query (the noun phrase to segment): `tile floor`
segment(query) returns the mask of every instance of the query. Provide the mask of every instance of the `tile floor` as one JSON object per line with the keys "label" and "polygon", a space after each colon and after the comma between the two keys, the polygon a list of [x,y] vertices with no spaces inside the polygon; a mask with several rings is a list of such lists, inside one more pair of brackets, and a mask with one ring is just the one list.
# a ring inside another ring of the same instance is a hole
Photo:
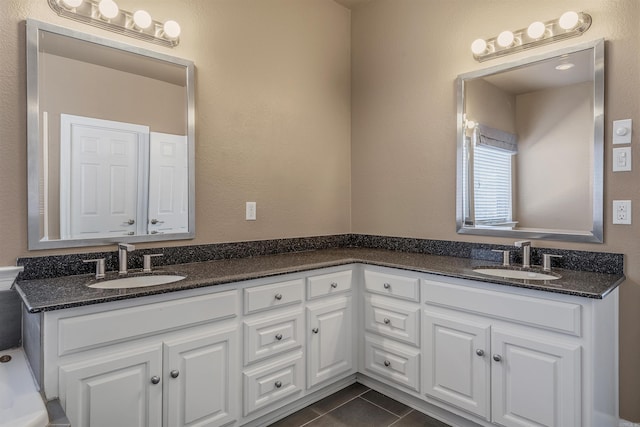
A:
{"label": "tile floor", "polygon": [[355,383],[271,425],[270,427],[386,427],[449,427],[448,425],[436,420],[361,384]]}

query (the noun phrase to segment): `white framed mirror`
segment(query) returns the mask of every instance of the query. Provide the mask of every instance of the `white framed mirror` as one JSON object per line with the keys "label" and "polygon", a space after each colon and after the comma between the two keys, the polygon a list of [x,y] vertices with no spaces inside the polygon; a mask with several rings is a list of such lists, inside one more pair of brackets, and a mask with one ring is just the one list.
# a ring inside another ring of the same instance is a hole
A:
{"label": "white framed mirror", "polygon": [[189,239],[195,237],[195,129],[194,64],[190,61],[33,20],[27,20],[28,192],[28,238],[30,250],[101,245],[119,242],[136,242]]}
{"label": "white framed mirror", "polygon": [[582,242],[603,243],[604,67],[604,40],[597,40],[509,63],[460,75],[457,80],[457,195],[456,220],[458,233],[491,236]]}

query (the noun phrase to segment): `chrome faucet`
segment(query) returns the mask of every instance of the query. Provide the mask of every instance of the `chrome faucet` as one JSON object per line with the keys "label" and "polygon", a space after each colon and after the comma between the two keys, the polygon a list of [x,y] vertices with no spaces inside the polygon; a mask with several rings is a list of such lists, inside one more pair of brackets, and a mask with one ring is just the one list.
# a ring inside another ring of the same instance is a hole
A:
{"label": "chrome faucet", "polygon": [[128,251],[132,251],[135,250],[135,246],[131,244],[119,243],[118,246],[119,271],[119,275],[127,275],[127,265]]}
{"label": "chrome faucet", "polygon": [[523,248],[522,265],[523,268],[529,268],[530,266],[531,245],[531,241],[524,240],[522,241],[516,241],[514,244],[516,247]]}

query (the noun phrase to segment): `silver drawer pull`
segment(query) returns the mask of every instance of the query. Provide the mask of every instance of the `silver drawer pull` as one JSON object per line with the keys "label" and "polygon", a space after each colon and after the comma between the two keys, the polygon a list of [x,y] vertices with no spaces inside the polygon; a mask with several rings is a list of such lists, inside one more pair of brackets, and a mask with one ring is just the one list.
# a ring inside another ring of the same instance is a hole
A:
{"label": "silver drawer pull", "polygon": [[333,282],[330,284],[331,288],[336,289],[338,286],[339,285],[335,282]]}
{"label": "silver drawer pull", "polygon": [[500,355],[496,354],[493,355],[493,360],[497,362],[501,362],[502,361],[502,357]]}
{"label": "silver drawer pull", "polygon": [[150,380],[152,384],[156,385],[160,383],[160,377],[158,376],[154,376],[150,378],[152,379]]}
{"label": "silver drawer pull", "polygon": [[175,379],[176,378],[179,376],[179,371],[177,370],[173,370],[170,372],[170,376]]}
{"label": "silver drawer pull", "polygon": [[482,355],[483,357],[485,353],[484,350],[481,349],[477,349],[476,352],[477,355],[482,357]]}
{"label": "silver drawer pull", "polygon": [[391,364],[392,363],[388,360],[386,360],[383,362],[385,367],[389,367]]}
{"label": "silver drawer pull", "polygon": [[388,283],[384,283],[383,285],[384,289],[390,289],[391,285]]}
{"label": "silver drawer pull", "polygon": [[383,322],[385,322],[383,323],[389,325],[391,322],[389,318],[384,318]]}
{"label": "silver drawer pull", "polygon": [[319,329],[317,328],[313,328],[312,331],[315,335],[316,334],[319,332]]}
{"label": "silver drawer pull", "polygon": [[283,336],[281,333],[279,333],[275,335],[275,339],[279,341],[282,340]]}
{"label": "silver drawer pull", "polygon": [[275,295],[275,299],[278,300],[282,300],[282,296],[283,298],[282,294],[279,293]]}
{"label": "silver drawer pull", "polygon": [[280,381],[276,381],[274,385],[275,385],[276,388],[281,388],[282,386],[282,382]]}

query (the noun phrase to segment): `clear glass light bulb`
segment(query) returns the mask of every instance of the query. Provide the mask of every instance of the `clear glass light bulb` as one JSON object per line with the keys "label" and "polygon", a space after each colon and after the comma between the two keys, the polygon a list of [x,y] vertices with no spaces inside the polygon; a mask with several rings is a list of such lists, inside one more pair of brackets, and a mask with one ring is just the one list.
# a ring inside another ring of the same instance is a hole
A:
{"label": "clear glass light bulb", "polygon": [[532,39],[537,39],[541,38],[544,34],[546,29],[545,24],[539,21],[536,21],[529,25],[528,29],[527,30],[527,35]]}
{"label": "clear glass light bulb", "polygon": [[474,54],[478,55],[483,53],[485,52],[487,48],[487,44],[485,40],[483,39],[477,39],[472,42],[471,46],[471,50]]}
{"label": "clear glass light bulb", "polygon": [[133,19],[136,26],[137,27],[141,29],[146,29],[150,27],[152,23],[152,19],[150,14],[147,11],[143,10],[137,10],[133,15]]}
{"label": "clear glass light bulb", "polygon": [[572,11],[568,11],[561,15],[558,22],[560,27],[565,30],[570,30],[576,27],[579,21],[579,16],[576,12]]}
{"label": "clear glass light bulb", "polygon": [[101,0],[98,6],[99,12],[101,16],[107,19],[112,19],[118,16],[119,12],[119,9],[116,3],[112,0]]}
{"label": "clear glass light bulb", "polygon": [[170,39],[176,39],[180,36],[181,30],[180,26],[177,22],[172,20],[167,20],[164,24],[163,28],[165,36]]}
{"label": "clear glass light bulb", "polygon": [[502,47],[507,47],[513,44],[514,38],[514,34],[510,31],[503,31],[498,35],[497,40],[498,45]]}

